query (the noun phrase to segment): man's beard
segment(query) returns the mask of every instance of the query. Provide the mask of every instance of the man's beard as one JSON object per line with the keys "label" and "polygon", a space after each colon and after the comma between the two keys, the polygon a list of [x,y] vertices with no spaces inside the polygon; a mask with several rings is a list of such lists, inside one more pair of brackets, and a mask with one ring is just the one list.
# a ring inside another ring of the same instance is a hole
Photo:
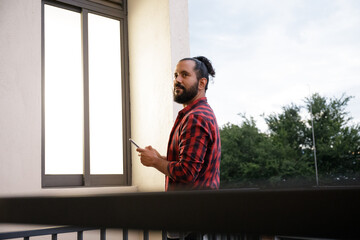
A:
{"label": "man's beard", "polygon": [[[187,89],[183,86],[181,84],[177,83],[174,87],[173,97],[174,101],[180,104],[187,103],[191,101],[198,93],[198,83],[195,83]],[[175,87],[179,87],[182,89],[182,93],[178,95],[175,92]]]}

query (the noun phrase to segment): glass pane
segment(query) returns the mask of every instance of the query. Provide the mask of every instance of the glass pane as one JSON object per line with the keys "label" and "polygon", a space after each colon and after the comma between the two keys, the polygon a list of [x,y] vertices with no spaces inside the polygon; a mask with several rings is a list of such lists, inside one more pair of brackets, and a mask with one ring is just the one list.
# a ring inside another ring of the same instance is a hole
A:
{"label": "glass pane", "polygon": [[44,31],[45,37],[45,174],[83,174],[83,89],[82,62],[81,29],[81,17],[79,13],[74,12],[51,6],[45,5],[45,27]]}
{"label": "glass pane", "polygon": [[111,19],[92,14],[89,14],[88,18],[89,26],[89,83],[90,125],[90,174],[122,174],[123,172],[122,110],[121,66],[120,47],[120,22],[116,20]]}

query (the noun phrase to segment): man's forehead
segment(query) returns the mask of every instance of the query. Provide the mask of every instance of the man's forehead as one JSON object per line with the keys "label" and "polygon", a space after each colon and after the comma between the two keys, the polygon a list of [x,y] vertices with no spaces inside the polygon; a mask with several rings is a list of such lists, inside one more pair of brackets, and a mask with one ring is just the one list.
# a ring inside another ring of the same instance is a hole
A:
{"label": "man's forehead", "polygon": [[176,67],[176,72],[186,71],[189,72],[193,71],[195,66],[195,62],[191,60],[183,60],[179,62],[178,63]]}

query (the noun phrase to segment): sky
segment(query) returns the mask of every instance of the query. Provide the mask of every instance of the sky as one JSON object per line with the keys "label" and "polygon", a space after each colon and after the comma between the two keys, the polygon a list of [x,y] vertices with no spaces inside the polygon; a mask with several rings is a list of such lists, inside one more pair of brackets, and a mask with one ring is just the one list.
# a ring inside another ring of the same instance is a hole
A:
{"label": "sky", "polygon": [[245,114],[254,118],[259,129],[264,132],[267,128],[262,116],[282,112],[282,107],[292,104],[303,105],[305,98],[314,93],[318,93],[322,96],[330,98],[340,98],[344,92],[348,96],[353,96],[348,105],[347,110],[353,118],[353,123],[360,123],[360,1],[356,0],[188,0],[190,44],[191,56],[203,55],[211,60],[216,71],[216,76],[210,84],[207,93],[208,100],[215,113],[220,127],[227,123],[241,124],[242,120],[240,114]]}

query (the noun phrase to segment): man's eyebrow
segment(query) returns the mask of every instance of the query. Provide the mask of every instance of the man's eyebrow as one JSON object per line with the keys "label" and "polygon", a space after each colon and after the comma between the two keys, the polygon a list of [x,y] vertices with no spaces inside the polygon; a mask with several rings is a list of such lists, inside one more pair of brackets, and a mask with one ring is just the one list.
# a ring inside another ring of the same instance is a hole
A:
{"label": "man's eyebrow", "polygon": [[174,75],[179,74],[185,74],[183,73],[189,74],[189,72],[185,70],[183,70],[179,72],[174,72]]}

